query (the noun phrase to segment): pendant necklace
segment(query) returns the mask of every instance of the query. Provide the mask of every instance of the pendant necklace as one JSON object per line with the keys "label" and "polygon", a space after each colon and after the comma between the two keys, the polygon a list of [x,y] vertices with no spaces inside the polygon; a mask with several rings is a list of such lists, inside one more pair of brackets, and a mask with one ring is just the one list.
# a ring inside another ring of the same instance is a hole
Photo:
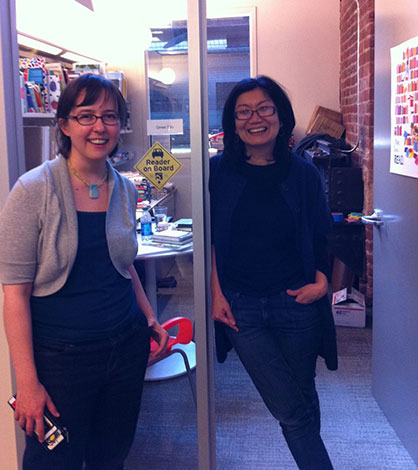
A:
{"label": "pendant necklace", "polygon": [[92,199],[98,199],[99,197],[99,189],[104,183],[107,179],[108,175],[108,169],[106,165],[106,168],[105,173],[102,179],[99,183],[95,184],[91,184],[86,181],[73,167],[70,161],[71,160],[67,160],[68,167],[72,174],[85,184],[89,189],[89,197]]}

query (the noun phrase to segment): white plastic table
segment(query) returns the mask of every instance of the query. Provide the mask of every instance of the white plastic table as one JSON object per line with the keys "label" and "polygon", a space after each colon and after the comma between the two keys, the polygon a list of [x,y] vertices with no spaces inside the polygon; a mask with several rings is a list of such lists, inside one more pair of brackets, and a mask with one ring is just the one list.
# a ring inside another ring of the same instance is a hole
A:
{"label": "white plastic table", "polygon": [[[136,259],[144,261],[145,273],[145,288],[148,299],[154,312],[158,316],[157,288],[156,269],[156,260],[171,256],[182,256],[193,252],[193,243],[188,244],[184,249],[179,250],[164,246],[158,246],[142,244],[140,235],[138,235],[138,251]],[[155,381],[173,378],[187,373],[182,356],[176,353],[148,367],[146,371],[145,381]],[[173,349],[180,349],[184,351],[188,357],[190,368],[193,369],[196,367],[195,344],[193,341],[185,345],[179,344],[175,345]]]}
{"label": "white plastic table", "polygon": [[[145,377],[145,381],[155,381],[169,379],[183,375],[187,372],[182,356],[178,352],[171,355],[154,364],[147,367]],[[191,342],[187,344],[176,344],[172,349],[181,349],[187,356],[190,368],[192,370],[196,367],[195,342]]]}
{"label": "white plastic table", "polygon": [[193,251],[193,243],[188,244],[184,249],[179,250],[164,246],[158,246],[142,244],[140,235],[138,235],[138,251],[136,259],[144,261],[145,275],[145,288],[148,299],[155,314],[158,318],[157,288],[156,269],[156,261],[162,258],[176,256],[180,256],[192,253]]}

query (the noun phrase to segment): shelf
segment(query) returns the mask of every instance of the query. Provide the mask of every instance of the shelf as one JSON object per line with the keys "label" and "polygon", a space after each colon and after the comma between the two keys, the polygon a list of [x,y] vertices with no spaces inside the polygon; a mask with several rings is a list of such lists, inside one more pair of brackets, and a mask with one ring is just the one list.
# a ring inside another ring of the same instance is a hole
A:
{"label": "shelf", "polygon": [[23,118],[55,118],[55,113],[23,113]]}
{"label": "shelf", "polygon": [[25,127],[43,127],[41,126],[51,127],[55,125],[55,113],[23,113],[23,123]]}

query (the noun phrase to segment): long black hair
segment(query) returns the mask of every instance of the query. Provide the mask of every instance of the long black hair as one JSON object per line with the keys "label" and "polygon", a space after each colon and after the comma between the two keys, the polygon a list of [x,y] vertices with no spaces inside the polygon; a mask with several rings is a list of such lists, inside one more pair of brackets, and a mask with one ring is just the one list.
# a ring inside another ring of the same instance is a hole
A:
{"label": "long black hair", "polygon": [[280,130],[277,137],[273,153],[273,157],[277,161],[288,158],[289,154],[289,141],[295,125],[295,119],[291,103],[284,89],[272,79],[266,76],[258,76],[258,77],[244,79],[234,86],[225,102],[222,118],[222,123],[224,135],[224,154],[229,158],[237,163],[247,159],[246,151],[244,142],[240,139],[236,133],[235,116],[235,108],[238,97],[242,94],[253,90],[259,88],[265,91],[269,96],[276,107],[280,123]]}
{"label": "long black hair", "polygon": [[[116,104],[118,113],[120,117],[121,129],[126,125],[127,110],[125,101],[119,89],[109,80],[102,76],[89,73],[85,73],[74,79],[69,82],[64,89],[59,99],[56,116],[56,139],[59,153],[66,158],[68,158],[71,150],[71,139],[63,133],[58,124],[59,119],[68,119],[68,116],[76,104],[81,92],[85,91],[84,100],[77,106],[88,106],[95,103],[98,99],[104,90],[105,95],[105,99],[113,98]],[[117,146],[110,152],[110,156],[114,155],[117,150]]]}

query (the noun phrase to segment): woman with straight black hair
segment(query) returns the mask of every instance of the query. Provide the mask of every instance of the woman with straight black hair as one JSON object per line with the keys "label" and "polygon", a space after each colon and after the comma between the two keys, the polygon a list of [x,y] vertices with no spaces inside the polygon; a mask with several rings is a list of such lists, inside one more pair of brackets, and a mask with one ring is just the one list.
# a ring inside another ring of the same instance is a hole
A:
{"label": "woman with straight black hair", "polygon": [[279,421],[288,446],[300,470],[329,470],[333,468],[320,434],[320,409],[315,384],[315,369],[318,355],[323,356],[329,369],[337,368],[335,327],[327,294],[327,259],[326,236],[330,229],[332,220],[325,198],[321,179],[316,168],[290,151],[289,142],[295,123],[292,107],[285,91],[272,79],[262,76],[243,80],[232,89],[223,110],[224,152],[210,159],[210,184],[213,255],[211,280],[212,302],[212,317],[215,321],[217,355],[220,362],[225,361],[229,349],[234,348],[270,412]]}
{"label": "woman with straight black hair", "polygon": [[[46,162],[21,176],[14,186],[0,215],[0,279],[4,293],[4,324],[14,366],[17,388],[15,418],[26,432],[26,447],[23,460],[23,470],[122,470],[135,434],[145,372],[149,354],[151,333],[159,340],[158,355],[165,347],[169,336],[156,319],[133,265],[137,252],[136,216],[137,192],[135,185],[112,168],[106,158],[116,151],[121,129],[126,119],[126,105],[120,92],[108,79],[97,75],[84,74],[68,83],[60,97],[57,112],[58,157]],[[67,428],[69,438],[50,450],[39,444],[46,438],[43,417],[46,410]]]}

